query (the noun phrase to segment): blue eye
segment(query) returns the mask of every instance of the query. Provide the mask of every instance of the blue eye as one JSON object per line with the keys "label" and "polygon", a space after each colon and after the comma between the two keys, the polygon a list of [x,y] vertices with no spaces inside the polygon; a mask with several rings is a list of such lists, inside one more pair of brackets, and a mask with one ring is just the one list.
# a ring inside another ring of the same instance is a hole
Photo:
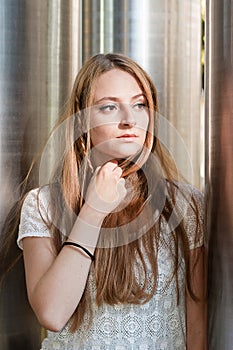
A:
{"label": "blue eye", "polygon": [[99,109],[100,111],[105,112],[111,112],[117,109],[117,106],[113,104],[105,104],[107,105],[100,106]]}
{"label": "blue eye", "polygon": [[148,106],[144,103],[140,102],[141,103],[136,103],[133,107],[138,110],[143,110]]}

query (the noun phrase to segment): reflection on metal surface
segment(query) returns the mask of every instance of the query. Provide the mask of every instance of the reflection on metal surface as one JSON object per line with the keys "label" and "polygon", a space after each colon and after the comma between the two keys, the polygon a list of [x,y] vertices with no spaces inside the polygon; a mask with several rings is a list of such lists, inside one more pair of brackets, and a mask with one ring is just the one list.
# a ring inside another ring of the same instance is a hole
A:
{"label": "reflection on metal surface", "polygon": [[232,350],[233,338],[232,326],[233,322],[233,42],[232,38],[233,28],[233,0],[227,0],[219,1],[217,0],[207,2],[207,26],[206,93],[207,139],[208,144],[207,151],[207,181],[209,197],[208,206],[209,258],[209,304],[208,341],[210,350]]}
{"label": "reflection on metal surface", "polygon": [[[160,111],[177,129],[183,138],[190,154],[193,166],[194,182],[197,186],[201,186],[202,182],[200,175],[200,153],[201,149],[200,114],[201,74],[200,52],[201,44],[201,7],[200,0],[155,0],[132,0],[106,1],[84,0],[82,14],[83,42],[82,59],[85,60],[95,53],[113,51],[127,54],[140,63],[151,76],[158,90]],[[176,148],[176,143],[173,139],[169,140],[171,148]],[[186,165],[184,162],[181,171],[191,180],[186,173]]]}
{"label": "reflection on metal surface", "polygon": [[[1,139],[0,160],[1,203],[0,226],[10,206],[17,198],[18,194],[16,188],[24,176],[32,159],[40,150],[66,99],[75,75],[82,61],[94,53],[112,51],[126,53],[139,62],[150,74],[158,89],[161,113],[171,121],[183,137],[191,155],[195,176],[194,183],[200,185],[199,161],[200,137],[199,133],[201,76],[200,63],[200,0],[118,0],[43,0],[39,1],[21,0],[14,1],[2,0],[0,4],[0,23],[1,27],[0,52],[0,135]],[[0,305],[0,338],[1,350],[34,350],[38,349],[38,326],[27,305],[23,281],[22,269],[18,265],[18,270],[11,276],[1,294]],[[169,147],[176,147],[171,139]]]}
{"label": "reflection on metal surface", "polygon": [[[75,75],[79,67],[79,52],[80,20],[79,1],[44,0],[40,1],[19,0],[15,1],[2,0],[0,4],[0,23],[1,27],[0,50],[0,137],[1,141],[0,156],[0,169],[1,199],[0,226],[2,226],[5,216],[12,204],[16,201],[18,196],[17,187],[25,175],[32,159],[40,150],[66,99]],[[1,350],[38,350],[40,339],[40,328],[27,304],[24,283],[24,279],[22,266],[18,265],[8,278],[0,296],[0,344]]]}

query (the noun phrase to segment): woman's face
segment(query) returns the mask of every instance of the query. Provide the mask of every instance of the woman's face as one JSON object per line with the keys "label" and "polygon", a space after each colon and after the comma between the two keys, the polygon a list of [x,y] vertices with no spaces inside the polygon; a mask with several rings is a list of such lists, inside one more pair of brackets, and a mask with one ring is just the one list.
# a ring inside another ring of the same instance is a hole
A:
{"label": "woman's face", "polygon": [[90,132],[92,145],[92,149],[95,159],[103,162],[113,159],[124,159],[130,156],[135,155],[143,148],[149,121],[149,116],[146,97],[135,79],[128,73],[118,69],[114,69],[102,74],[96,81],[94,87],[94,103],[91,114],[91,128]]}

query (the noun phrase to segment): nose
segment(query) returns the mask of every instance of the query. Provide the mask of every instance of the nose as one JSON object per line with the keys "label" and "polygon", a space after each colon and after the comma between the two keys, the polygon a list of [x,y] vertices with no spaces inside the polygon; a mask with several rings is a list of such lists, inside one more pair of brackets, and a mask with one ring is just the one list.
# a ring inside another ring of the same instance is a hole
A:
{"label": "nose", "polygon": [[136,125],[135,117],[134,116],[133,112],[130,108],[132,107],[128,106],[124,106],[122,109],[122,118],[120,122],[121,125],[127,127],[132,127]]}

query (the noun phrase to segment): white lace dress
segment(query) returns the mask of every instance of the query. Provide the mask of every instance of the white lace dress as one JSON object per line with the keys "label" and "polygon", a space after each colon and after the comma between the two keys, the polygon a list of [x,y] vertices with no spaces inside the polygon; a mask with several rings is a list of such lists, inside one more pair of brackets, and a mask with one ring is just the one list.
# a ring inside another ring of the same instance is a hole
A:
{"label": "white lace dress", "polygon": [[[83,325],[73,334],[69,332],[69,323],[59,333],[48,331],[47,336],[43,341],[41,350],[160,350],[182,350],[186,349],[186,330],[185,307],[185,284],[183,272],[183,261],[180,261],[179,280],[180,287],[183,291],[180,295],[179,305],[177,305],[176,283],[174,277],[168,287],[166,283],[170,280],[173,269],[172,264],[171,254],[163,243],[159,249],[158,256],[158,287],[156,293],[152,299],[144,305],[119,305],[111,306],[106,304],[98,308],[95,303],[95,285],[92,268],[90,272],[87,284],[92,298],[93,320],[91,325],[88,329],[84,319]],[[50,237],[50,233],[41,217],[37,207],[37,200],[38,188],[31,191],[24,202],[21,214],[21,218],[18,239],[18,245],[22,248],[21,239],[29,236],[44,237]],[[189,239],[190,249],[203,245],[203,234],[199,241],[194,244],[194,236],[196,227],[195,218],[193,211],[188,209],[185,216],[187,225],[186,227]],[[39,200],[40,209],[41,213],[49,215],[49,193],[46,187],[40,191]],[[196,199],[201,213],[203,208],[203,198],[199,191],[193,188],[191,190]],[[168,225],[163,223],[164,236],[169,239],[170,231]],[[182,207],[182,200],[180,200],[180,206]]]}

